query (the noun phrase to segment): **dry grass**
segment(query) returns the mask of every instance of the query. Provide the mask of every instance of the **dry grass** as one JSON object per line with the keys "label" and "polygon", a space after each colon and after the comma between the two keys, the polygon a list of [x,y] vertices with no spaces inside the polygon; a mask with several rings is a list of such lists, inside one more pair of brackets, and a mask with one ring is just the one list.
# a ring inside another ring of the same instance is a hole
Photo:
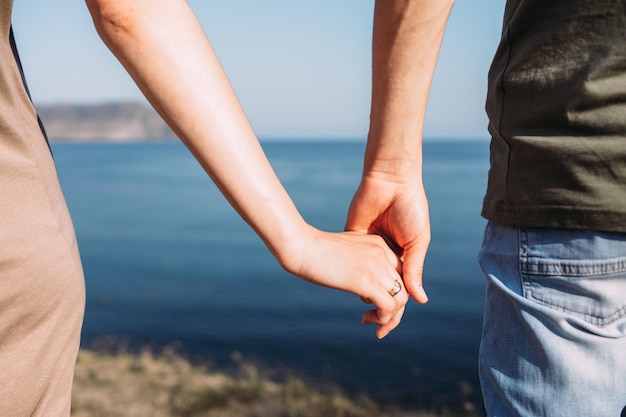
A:
{"label": "dry grass", "polygon": [[[72,406],[72,417],[257,417],[265,416],[278,417],[368,417],[372,416],[389,417],[434,417],[438,414],[419,411],[410,411],[380,406],[367,398],[350,399],[338,390],[324,392],[310,387],[300,379],[290,378],[280,383],[274,382],[264,376],[257,366],[240,361],[238,371],[232,374],[212,371],[205,367],[193,366],[186,360],[170,352],[156,355],[148,351],[135,355],[123,351],[111,354],[82,350],[78,357]],[[452,416],[453,414],[445,412],[438,416]]]}

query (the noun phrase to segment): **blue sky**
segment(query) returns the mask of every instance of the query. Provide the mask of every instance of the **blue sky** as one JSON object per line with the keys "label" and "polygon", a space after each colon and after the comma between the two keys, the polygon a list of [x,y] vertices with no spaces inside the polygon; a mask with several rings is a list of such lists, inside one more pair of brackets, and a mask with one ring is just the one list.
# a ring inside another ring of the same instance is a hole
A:
{"label": "blue sky", "polygon": [[[368,127],[371,73],[371,29],[373,0],[240,0],[224,1],[190,0],[230,79],[255,130],[260,137],[306,138],[365,138]],[[97,36],[83,0],[15,0],[13,22],[18,44],[33,98],[36,103],[94,103],[118,100],[141,100],[141,94]],[[504,0],[456,0],[444,41],[431,93],[425,128],[425,138],[487,138],[484,108],[487,69],[499,38]]]}

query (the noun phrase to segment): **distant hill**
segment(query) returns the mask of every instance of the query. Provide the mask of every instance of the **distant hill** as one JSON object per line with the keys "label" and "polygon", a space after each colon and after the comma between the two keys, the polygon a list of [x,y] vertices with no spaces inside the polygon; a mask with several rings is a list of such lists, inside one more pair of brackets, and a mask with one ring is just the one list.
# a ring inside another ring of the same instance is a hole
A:
{"label": "distant hill", "polygon": [[50,140],[55,141],[110,141],[121,142],[125,141],[170,140],[176,137],[172,131],[154,110],[149,106],[135,102],[115,102],[102,104],[78,105],[70,104],[40,105],[36,106]]}

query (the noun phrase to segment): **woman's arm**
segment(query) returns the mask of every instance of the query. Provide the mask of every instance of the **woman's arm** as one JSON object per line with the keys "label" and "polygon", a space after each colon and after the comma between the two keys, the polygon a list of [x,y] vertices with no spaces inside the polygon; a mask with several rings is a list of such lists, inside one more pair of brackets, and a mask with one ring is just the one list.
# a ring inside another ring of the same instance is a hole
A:
{"label": "woman's arm", "polygon": [[273,171],[243,111],[217,58],[192,10],[184,0],[86,0],[97,30],[103,40],[133,78],[153,106],[191,151],[235,209],[258,234],[286,270],[313,283],[352,292],[373,302],[377,309],[364,314],[363,322],[379,324],[377,335],[381,338],[398,324],[408,297],[404,291],[394,297],[388,292],[400,276],[397,270],[397,258],[379,237],[355,233],[333,234],[317,230],[304,221]]}

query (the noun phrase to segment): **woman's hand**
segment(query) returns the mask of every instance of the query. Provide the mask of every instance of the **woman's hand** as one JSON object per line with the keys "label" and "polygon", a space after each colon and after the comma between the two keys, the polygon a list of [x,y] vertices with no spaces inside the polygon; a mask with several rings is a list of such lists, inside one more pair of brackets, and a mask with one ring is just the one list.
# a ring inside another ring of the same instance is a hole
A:
{"label": "woman's hand", "polygon": [[362,324],[377,324],[376,336],[382,339],[400,323],[408,297],[399,272],[402,268],[400,260],[380,236],[351,232],[335,233],[323,232],[307,225],[301,235],[295,237],[278,250],[277,256],[283,267],[289,272],[312,283],[353,293],[360,297],[365,302],[373,304],[376,309],[367,311],[362,318]]}

